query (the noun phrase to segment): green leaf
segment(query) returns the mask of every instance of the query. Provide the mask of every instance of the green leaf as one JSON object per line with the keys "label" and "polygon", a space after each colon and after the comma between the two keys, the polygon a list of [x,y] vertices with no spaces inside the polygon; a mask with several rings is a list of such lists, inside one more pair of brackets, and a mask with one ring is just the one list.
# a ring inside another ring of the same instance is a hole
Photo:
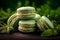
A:
{"label": "green leaf", "polygon": [[56,28],[56,29],[60,31],[60,24],[58,24]]}
{"label": "green leaf", "polygon": [[43,31],[41,35],[42,36],[52,36],[53,34],[53,30],[52,29],[48,29],[44,31]]}

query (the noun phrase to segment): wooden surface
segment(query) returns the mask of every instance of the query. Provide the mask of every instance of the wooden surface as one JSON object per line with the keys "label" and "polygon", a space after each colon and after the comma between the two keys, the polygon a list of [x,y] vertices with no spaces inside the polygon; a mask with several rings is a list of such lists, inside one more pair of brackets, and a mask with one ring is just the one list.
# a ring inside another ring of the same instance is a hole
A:
{"label": "wooden surface", "polygon": [[19,40],[23,39],[24,40],[45,40],[43,39],[48,40],[53,40],[58,39],[56,40],[60,39],[60,36],[52,37],[41,37],[38,35],[33,34],[35,35],[32,34],[27,34],[17,33],[14,33],[10,34],[0,34],[0,40],[3,40],[1,39],[6,40]]}

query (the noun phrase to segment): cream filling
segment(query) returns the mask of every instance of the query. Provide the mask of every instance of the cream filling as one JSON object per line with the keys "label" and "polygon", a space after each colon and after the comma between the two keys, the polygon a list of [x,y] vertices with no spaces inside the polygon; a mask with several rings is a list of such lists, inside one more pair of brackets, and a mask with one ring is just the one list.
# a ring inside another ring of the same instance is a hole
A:
{"label": "cream filling", "polygon": [[20,22],[19,20],[19,25],[21,24],[25,25],[23,24],[31,25],[35,25],[35,20],[21,20]]}
{"label": "cream filling", "polygon": [[19,31],[26,32],[32,32],[36,29],[34,28],[26,28],[19,26],[18,29]]}

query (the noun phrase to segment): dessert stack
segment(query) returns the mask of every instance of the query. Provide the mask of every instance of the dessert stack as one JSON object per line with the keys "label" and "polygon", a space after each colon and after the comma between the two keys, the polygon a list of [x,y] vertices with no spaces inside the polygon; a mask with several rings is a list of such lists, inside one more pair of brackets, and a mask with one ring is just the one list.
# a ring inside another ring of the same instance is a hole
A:
{"label": "dessert stack", "polygon": [[35,30],[35,19],[34,21],[35,13],[35,8],[31,7],[22,7],[17,9],[17,14],[19,14],[19,18],[20,20],[18,24],[19,25],[18,30],[22,32],[34,32]]}

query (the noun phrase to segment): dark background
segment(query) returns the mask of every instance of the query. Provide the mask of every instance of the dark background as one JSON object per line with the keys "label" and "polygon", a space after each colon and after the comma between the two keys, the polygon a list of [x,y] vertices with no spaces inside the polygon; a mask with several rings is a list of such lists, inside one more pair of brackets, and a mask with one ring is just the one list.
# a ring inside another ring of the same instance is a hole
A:
{"label": "dark background", "polygon": [[39,7],[44,4],[48,1],[50,1],[50,6],[52,9],[56,9],[59,5],[60,7],[60,0],[0,0],[0,8],[3,8],[4,10],[8,8],[12,8],[10,9],[15,10],[18,2],[20,2],[18,1],[22,2],[22,5],[20,6],[24,6],[25,2],[25,1],[29,1],[29,6],[32,6],[32,2],[36,3],[35,4],[35,7]]}

